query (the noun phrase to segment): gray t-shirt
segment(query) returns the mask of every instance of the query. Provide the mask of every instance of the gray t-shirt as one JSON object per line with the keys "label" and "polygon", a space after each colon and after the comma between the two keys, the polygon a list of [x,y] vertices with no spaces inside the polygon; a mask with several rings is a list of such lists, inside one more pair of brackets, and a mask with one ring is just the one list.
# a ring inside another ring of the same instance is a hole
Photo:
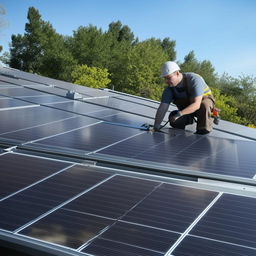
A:
{"label": "gray t-shirt", "polygon": [[[187,73],[183,73],[183,78],[182,80],[177,86],[173,87],[168,86],[163,92],[161,100],[162,103],[165,103],[170,104],[175,99],[179,99],[191,97],[196,97],[204,94],[209,88],[202,77],[192,72],[185,72]],[[186,84],[184,80],[184,79],[186,79]],[[186,85],[187,83],[187,87],[186,89]]]}

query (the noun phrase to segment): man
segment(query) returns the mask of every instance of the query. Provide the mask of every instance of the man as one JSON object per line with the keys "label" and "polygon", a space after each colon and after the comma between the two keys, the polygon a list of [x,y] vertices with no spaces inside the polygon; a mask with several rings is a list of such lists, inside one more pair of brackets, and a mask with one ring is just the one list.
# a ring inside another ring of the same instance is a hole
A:
{"label": "man", "polygon": [[170,103],[174,103],[177,106],[178,110],[172,111],[169,117],[170,125],[175,128],[185,129],[185,126],[194,122],[194,117],[197,117],[197,129],[196,134],[206,134],[212,131],[213,121],[211,117],[211,112],[214,106],[214,99],[211,91],[201,76],[191,72],[183,73],[180,72],[180,67],[175,62],[169,61],[162,66],[162,72],[161,77],[164,77],[165,81],[168,85],[168,86],[163,92],[160,104],[156,113],[154,126],[154,130],[158,130],[161,129],[161,124],[168,109]]}

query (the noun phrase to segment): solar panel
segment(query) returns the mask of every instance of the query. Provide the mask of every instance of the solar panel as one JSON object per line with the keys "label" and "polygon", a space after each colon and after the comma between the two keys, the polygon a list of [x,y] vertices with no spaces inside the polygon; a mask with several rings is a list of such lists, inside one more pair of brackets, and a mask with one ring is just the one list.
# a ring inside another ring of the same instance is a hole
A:
{"label": "solar panel", "polygon": [[[130,245],[131,248],[133,248],[134,255],[141,255],[139,254],[142,250],[145,255],[164,255],[168,249],[178,238],[179,234],[162,230],[157,230],[149,227],[145,227],[128,223],[117,222],[115,225],[101,235],[101,237],[94,242],[87,248],[84,249],[83,252],[91,253],[94,255],[104,255],[104,253],[99,253],[98,246],[104,242],[107,249],[113,250],[112,245],[114,244],[115,247],[121,247],[121,252]],[[122,253],[118,255],[123,255]]]}
{"label": "solar panel", "polygon": [[100,151],[98,153],[107,155],[130,158],[132,162],[139,160],[154,162],[159,166],[168,166],[185,170],[199,171],[204,173],[225,175],[231,177],[240,177],[252,179],[256,173],[255,168],[256,163],[254,159],[254,153],[256,149],[256,145],[255,142],[249,141],[241,141],[208,137],[199,135],[195,136],[194,134],[173,130],[169,135],[161,133],[145,133],[138,136],[127,141],[116,144]]}
{"label": "solar panel", "polygon": [[21,155],[8,153],[6,154],[0,155],[0,162],[1,160],[0,171],[1,182],[0,191],[0,200],[9,195],[24,188],[29,185],[60,170],[60,169],[64,168],[68,166],[68,164],[64,162],[49,160]]}
{"label": "solar panel", "polygon": [[[54,86],[41,85],[37,85],[34,84],[30,85],[26,85],[26,89],[27,88],[31,89],[36,90],[47,93],[47,94],[49,97],[51,93],[52,94],[58,96],[66,97],[67,91],[67,90],[59,88],[53,87]],[[53,103],[55,103],[55,101],[50,102]]]}
{"label": "solar panel", "polygon": [[31,96],[40,95],[44,95],[44,93],[38,91],[25,88],[21,87],[22,88],[1,88],[0,86],[0,94],[6,96],[16,96],[14,97],[21,96]]}
{"label": "solar panel", "polygon": [[68,102],[72,101],[64,97],[58,97],[60,96],[45,94],[47,95],[38,96],[22,97],[20,97],[21,100],[25,100],[33,103],[40,104],[45,104],[55,102],[55,103],[64,102]]}
{"label": "solar panel", "polygon": [[0,98],[0,109],[13,108],[21,107],[26,106],[33,106],[34,104],[26,102],[19,100],[8,98]]}
{"label": "solar panel", "polygon": [[61,134],[71,130],[77,129],[91,124],[99,122],[98,120],[87,117],[74,116],[63,119],[55,121],[48,123],[39,125],[32,127],[21,129],[17,131],[12,132],[8,132],[1,134],[0,135],[1,138],[10,139],[25,143],[26,142],[37,140],[47,137]]}
{"label": "solar panel", "polygon": [[86,101],[91,103],[96,104],[109,108],[111,108],[132,113],[136,113],[137,115],[141,115],[153,118],[155,117],[156,109],[143,105],[134,103],[117,98],[111,98],[107,97],[109,98],[99,98],[87,100]]}
{"label": "solar panel", "polygon": [[65,209],[82,212],[98,215],[114,219],[118,219],[119,218],[146,196],[159,184],[156,182],[126,177],[119,176],[115,176],[110,180],[106,182],[97,188],[89,192],[75,200],[69,204],[65,206]]}
{"label": "solar panel", "polygon": [[77,101],[72,101],[72,102],[53,104],[48,104],[49,107],[58,109],[71,112],[74,113],[84,115],[88,115],[92,117],[97,117],[110,115],[116,113],[117,113],[117,111],[109,110],[105,108],[95,105]]}
{"label": "solar panel", "polygon": [[[75,249],[85,242],[93,238],[108,226],[112,224],[115,221],[97,216],[88,215],[83,213],[75,212],[68,211],[64,209],[59,209],[53,213],[32,225],[22,231],[21,234],[38,239],[52,243],[58,244]],[[61,233],[66,235],[61,235]]]}
{"label": "solar panel", "polygon": [[21,86],[28,85],[33,85],[37,84],[36,82],[32,82],[27,80],[19,79],[21,78],[10,77],[2,75],[0,75],[0,79],[1,83],[5,84],[8,83],[12,84],[17,86],[17,85]]}
{"label": "solar panel", "polygon": [[250,248],[246,247],[242,247],[235,244],[226,243],[221,241],[210,240],[198,237],[188,236],[187,236],[172,254],[172,255],[177,256],[189,256],[193,255],[200,256],[214,256],[218,255],[220,256],[235,255],[239,256],[245,255],[250,256],[254,256],[256,252],[255,249]]}
{"label": "solar panel", "polygon": [[51,150],[50,147],[54,150],[58,151],[58,147],[63,152],[66,150],[81,151],[80,154],[83,155],[87,152],[98,150],[105,147],[118,142],[132,136],[135,136],[141,132],[140,130],[127,127],[122,127],[120,130],[120,127],[104,123],[98,123],[93,125],[73,131],[60,135],[55,136],[51,138],[42,140],[31,144],[34,147],[40,148],[40,147],[44,146]]}
{"label": "solar panel", "polygon": [[[154,101],[118,92],[93,89],[8,68],[0,68],[0,80],[3,79],[0,88],[0,120],[0,153],[0,241],[37,248],[41,253],[46,252],[58,255],[94,255],[100,256],[167,255],[256,255],[255,196],[255,146],[256,130],[223,121],[210,135],[202,136],[194,134],[195,126],[187,127],[187,131],[165,128],[162,132],[152,133],[138,129],[142,123],[152,123],[158,103]],[[66,93],[71,90],[81,93],[83,98],[78,100],[66,99]],[[201,183],[201,176],[207,182]]]}
{"label": "solar panel", "polygon": [[140,116],[139,116],[135,114],[124,113],[120,112],[121,113],[117,113],[117,114],[104,117],[104,120],[118,125],[129,125],[132,127],[139,127],[143,124],[147,123],[152,124],[153,122],[153,120],[152,119]]}
{"label": "solar panel", "polygon": [[239,245],[256,249],[256,226],[255,213],[256,199],[234,195],[224,194],[207,213],[201,220],[196,227],[192,230],[191,234],[216,240]]}
{"label": "solar panel", "polygon": [[20,129],[28,128],[52,122],[57,120],[61,120],[73,116],[73,114],[45,107],[37,106],[39,107],[23,108],[16,109],[14,110],[10,110],[0,111],[1,126],[0,127],[0,134],[5,133],[5,132],[16,131]]}
{"label": "solar panel", "polygon": [[189,188],[171,185],[167,184],[163,184],[154,191],[154,192],[122,218],[122,220],[143,225],[150,226],[161,229],[183,233],[189,226],[197,217],[210,203],[218,194],[214,192]]}
{"label": "solar panel", "polygon": [[[82,252],[88,253],[91,255],[118,256],[120,255],[125,256],[132,256],[136,255],[147,256],[161,256],[165,254],[156,251],[150,250],[136,246],[129,245],[125,243],[121,243],[116,241],[108,240],[101,238],[99,238],[92,242],[89,246],[85,248]],[[169,237],[169,241],[171,240],[170,235],[170,233],[168,233]],[[149,231],[154,232],[154,230],[147,230]],[[151,242],[153,240],[151,240],[147,242]],[[145,237],[144,239],[146,241],[147,241]]]}
{"label": "solar panel", "polygon": [[[26,189],[0,202],[0,228],[7,230],[13,231],[21,227],[32,220],[49,211],[76,196],[87,189],[110,176],[110,174],[88,170],[84,167],[75,166],[50,177]],[[28,171],[34,172],[33,171],[35,167],[32,165]]]}

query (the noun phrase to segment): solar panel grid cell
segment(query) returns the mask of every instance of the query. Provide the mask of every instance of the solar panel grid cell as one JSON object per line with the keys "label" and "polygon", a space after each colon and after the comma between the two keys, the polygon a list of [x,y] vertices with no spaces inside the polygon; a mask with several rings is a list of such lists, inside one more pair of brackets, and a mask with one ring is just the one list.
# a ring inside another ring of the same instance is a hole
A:
{"label": "solar panel grid cell", "polygon": [[[0,191],[0,198],[3,198],[47,176],[56,172],[63,168],[68,166],[69,164],[62,162],[55,161],[42,159],[38,158],[21,155],[13,154],[5,154],[0,156],[1,165],[0,166],[0,177],[1,182]],[[23,164],[16,164],[21,163]]]}
{"label": "solar panel grid cell", "polygon": [[46,95],[37,96],[23,97],[18,97],[22,100],[28,101],[32,103],[41,104],[45,104],[53,102],[57,103],[60,102],[67,102],[72,101],[64,97],[60,97],[55,95],[44,94]]}
{"label": "solar panel grid cell", "polygon": [[23,101],[15,99],[7,98],[0,98],[0,109],[11,108],[21,107],[24,106],[32,106],[33,104],[34,103],[30,103]]}
{"label": "solar panel grid cell", "polygon": [[18,97],[19,96],[31,96],[42,95],[46,95],[43,93],[38,91],[25,88],[21,87],[22,88],[0,88],[0,93],[1,95],[10,96]]}
{"label": "solar panel grid cell", "polygon": [[150,181],[131,178],[119,176],[116,176],[95,189],[87,193],[65,206],[65,209],[73,210],[86,213],[94,214],[110,218],[120,218],[124,214],[131,208],[151,192],[159,183]]}
{"label": "solar panel grid cell", "polygon": [[175,131],[169,135],[154,133],[146,133],[131,139],[125,142],[120,143],[97,152],[101,154],[131,158],[133,162],[137,159],[147,161],[166,164],[171,166],[191,170],[201,171],[205,173],[210,173],[233,176],[234,177],[243,177],[252,179],[256,173],[255,169],[256,161],[254,157],[254,153],[256,150],[256,146],[255,142],[239,141],[226,139],[197,136],[190,133],[176,133]]}
{"label": "solar panel grid cell", "polygon": [[14,131],[21,129],[33,127],[39,125],[41,125],[55,121],[64,119],[75,115],[61,111],[40,106],[37,107],[29,108],[14,109],[16,110],[14,111],[12,110],[0,111],[0,119],[2,120],[0,128],[0,134],[7,132]]}
{"label": "solar panel grid cell", "polygon": [[83,155],[86,152],[91,152],[110,145],[119,141],[138,134],[142,132],[140,130],[124,127],[123,126],[121,130],[119,127],[104,123],[99,123],[97,124],[60,135],[58,135],[49,139],[42,140],[35,145],[39,147],[42,145],[57,146],[57,147],[73,149],[83,151]]}
{"label": "solar panel grid cell", "polygon": [[[176,240],[179,236],[179,234],[171,232],[161,230],[157,230],[149,227],[145,227],[121,222],[117,222],[117,223],[101,235],[101,238],[123,244],[133,246],[133,250],[135,250],[135,256],[140,250],[135,247],[142,248],[146,251],[147,249],[152,255],[152,252],[156,252],[156,255],[160,254],[164,254],[168,249]],[[91,244],[92,246],[97,245],[101,240],[97,240]],[[82,251],[88,252],[92,251],[90,246]],[[98,253],[97,248],[94,252],[94,255],[103,255]],[[112,245],[110,243],[108,246]]]}
{"label": "solar panel grid cell", "polygon": [[94,99],[91,99],[87,101],[89,102],[100,105],[104,107],[118,109],[116,110],[124,111],[132,113],[136,113],[137,115],[141,115],[149,117],[154,118],[156,110],[144,105],[133,103],[121,99],[115,98],[98,98]]}
{"label": "solar panel grid cell", "polygon": [[24,235],[39,239],[45,241],[66,246],[72,248],[77,248],[89,240],[96,236],[100,232],[108,226],[112,224],[115,220],[112,220],[100,217],[77,212],[73,212],[62,209],[59,209],[47,217],[40,220],[31,226],[20,232]]}
{"label": "solar panel grid cell", "polygon": [[110,176],[110,174],[95,172],[85,167],[74,166],[76,167],[71,168],[53,176],[13,196],[8,198],[0,203],[0,228],[13,231],[19,228],[27,223],[66,201]]}
{"label": "solar panel grid cell", "polygon": [[0,137],[8,139],[14,139],[21,142],[29,142],[29,141],[42,139],[49,136],[59,135],[59,134],[88,125],[95,123],[100,121],[87,117],[74,116],[74,117],[67,118],[62,120],[54,121],[47,124],[44,124],[30,128],[26,128],[15,132],[8,132],[0,135]]}
{"label": "solar panel grid cell", "polygon": [[204,238],[189,236],[187,236],[182,242],[175,250],[172,254],[174,256],[206,256],[204,255],[211,256],[225,256],[229,255],[236,256],[253,256],[256,254],[256,250],[244,247],[243,247],[233,244],[224,243],[219,241],[209,240]]}
{"label": "solar panel grid cell", "polygon": [[255,218],[256,214],[255,210],[256,202],[256,198],[250,198],[226,194],[223,195],[192,231],[191,234],[222,241],[236,244],[253,248],[256,250],[256,220]]}
{"label": "solar panel grid cell", "polygon": [[159,252],[148,250],[144,248],[137,247],[124,243],[120,243],[116,241],[113,241],[100,238],[95,240],[87,247],[83,250],[82,251],[93,255],[102,256],[121,256],[119,255],[126,256],[132,256],[136,255],[145,256],[163,256],[164,254]]}
{"label": "solar panel grid cell", "polygon": [[159,187],[149,196],[142,202],[126,215],[122,219],[126,221],[132,222],[164,229],[172,231],[180,232],[184,232],[199,214],[207,207],[217,194],[218,193],[213,192],[177,186],[164,184]]}

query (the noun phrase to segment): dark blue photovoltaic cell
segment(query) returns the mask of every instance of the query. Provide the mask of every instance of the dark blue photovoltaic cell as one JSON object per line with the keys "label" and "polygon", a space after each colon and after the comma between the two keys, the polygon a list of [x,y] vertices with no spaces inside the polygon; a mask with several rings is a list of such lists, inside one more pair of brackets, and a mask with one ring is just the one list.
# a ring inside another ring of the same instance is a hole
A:
{"label": "dark blue photovoltaic cell", "polygon": [[137,126],[139,128],[143,124],[148,123],[152,123],[153,121],[152,119],[140,116],[135,114],[124,113],[120,113],[118,114],[105,117],[104,118],[105,121],[118,124],[119,125],[129,125],[133,127]]}
{"label": "dark blue photovoltaic cell", "polygon": [[[145,227],[137,225],[121,222],[118,221],[116,224],[102,234],[101,238],[133,246],[135,251],[134,255],[139,255],[139,248],[136,252],[136,247],[143,248],[147,250],[151,251],[150,254],[144,254],[149,255],[156,251],[156,255],[167,252],[168,250],[174,243],[180,235],[180,234],[175,233],[162,230],[154,229],[149,227]],[[89,248],[85,248],[84,252],[90,252],[90,245]],[[105,255],[103,254],[97,254],[97,250],[94,250],[95,255]],[[96,240],[95,246],[100,240]],[[92,247],[94,244],[92,242]]]}
{"label": "dark blue photovoltaic cell", "polygon": [[120,176],[115,176],[100,186],[78,198],[65,206],[65,209],[73,210],[86,213],[94,214],[106,217],[113,218],[118,218],[123,215],[127,211],[141,200],[151,192],[159,183],[151,181],[132,178]]}
{"label": "dark blue photovoltaic cell", "polygon": [[98,122],[100,122],[98,120],[87,117],[75,116],[77,117],[73,117],[62,120],[52,122],[47,124],[25,129],[15,132],[11,132],[0,135],[0,137],[8,139],[11,139],[23,142],[26,142],[43,138],[49,136],[57,135],[58,134],[69,131],[70,130],[75,129]]}
{"label": "dark blue photovoltaic cell", "polygon": [[179,167],[183,169],[196,170],[205,172],[238,177],[252,178],[256,173],[255,169],[256,163],[255,153],[256,151],[256,143],[252,141],[243,141],[218,138],[196,135],[184,132],[183,135],[174,130],[170,134],[165,136],[157,134],[146,133],[128,141],[114,145],[99,152],[99,153],[119,156],[125,156],[130,158],[166,164],[175,167]]}
{"label": "dark blue photovoltaic cell", "polygon": [[145,133],[130,139],[124,142],[121,142],[106,149],[105,149],[98,152],[102,154],[107,154],[117,156],[135,158],[140,156],[138,155],[143,154],[143,153],[153,149],[160,144],[173,139],[174,135],[171,135],[163,133],[146,133],[145,131]]}
{"label": "dark blue photovoltaic cell", "polygon": [[22,88],[0,88],[0,93],[1,95],[12,96],[16,96],[14,97],[21,96],[29,96],[42,95],[46,95],[43,93],[38,91],[25,88],[21,87]]}
{"label": "dark blue photovoltaic cell", "polygon": [[86,101],[88,102],[95,103],[107,108],[113,108],[118,110],[123,111],[134,113],[138,115],[142,115],[153,118],[155,117],[156,109],[143,105],[135,103],[131,103],[131,102],[116,98],[107,97],[105,98],[100,98],[90,99]]}
{"label": "dark blue photovoltaic cell", "polygon": [[0,118],[1,122],[0,129],[0,134],[7,132],[16,131],[20,129],[22,129],[37,126],[35,125],[40,125],[67,118],[74,116],[74,114],[68,113],[61,111],[44,107],[38,106],[40,107],[23,108],[19,109],[11,110],[0,111]]}
{"label": "dark blue photovoltaic cell", "polygon": [[121,243],[115,241],[107,240],[100,238],[95,240],[94,240],[90,245],[81,251],[87,253],[94,255],[101,256],[121,256],[119,255],[126,256],[132,256],[136,255],[145,256],[162,256],[165,254],[158,252],[149,250],[144,248],[136,247],[127,244]]}
{"label": "dark blue photovoltaic cell", "polygon": [[53,146],[84,151],[93,151],[109,145],[111,144],[127,138],[134,135],[141,133],[141,130],[124,127],[120,127],[104,123],[98,123],[98,124],[87,127],[74,131],[43,140],[37,143],[32,145],[38,146],[42,145]]}
{"label": "dark blue photovoltaic cell", "polygon": [[213,239],[245,246],[251,247],[256,249],[256,208],[256,198],[251,198],[239,196],[224,194],[214,205],[191,231],[191,234]]}
{"label": "dark blue photovoltaic cell", "polygon": [[243,247],[240,246],[219,241],[215,241],[201,238],[190,236],[186,236],[184,240],[178,246],[171,255],[176,256],[218,256],[246,256],[255,256],[256,254],[256,249],[254,249]]}
{"label": "dark blue photovoltaic cell", "polygon": [[33,105],[33,103],[29,103],[21,100],[18,100],[10,98],[1,98],[0,101],[0,109],[7,108],[12,108],[17,107],[28,106]]}
{"label": "dark blue photovoltaic cell", "polygon": [[49,178],[13,196],[8,198],[0,203],[0,228],[12,231],[20,227],[50,210],[98,183],[112,175],[105,173],[95,171],[87,167],[80,166],[76,166]]}
{"label": "dark blue photovoltaic cell", "polygon": [[87,103],[78,101],[72,101],[72,102],[53,104],[49,104],[49,107],[53,107],[54,108],[79,114],[88,115],[92,117],[102,117],[118,113],[117,111],[114,111],[110,109],[103,108],[103,107]]}
{"label": "dark blue photovoltaic cell", "polygon": [[[46,93],[47,93],[48,96],[52,95],[66,97],[67,92],[68,91],[60,88],[44,85],[33,84],[31,85],[26,85],[26,88],[28,88],[40,91]],[[55,101],[51,102],[51,103],[55,103],[53,102]],[[68,98],[67,99],[68,101]]]}
{"label": "dark blue photovoltaic cell", "polygon": [[122,219],[123,220],[144,225],[152,226],[158,228],[179,232],[184,232],[189,226],[211,202],[217,195],[217,193],[205,190],[200,190],[192,188],[185,187],[168,184],[163,184],[158,188],[144,200],[133,209],[125,215]]}
{"label": "dark blue photovoltaic cell", "polygon": [[0,156],[0,160],[1,164],[0,167],[0,178],[1,182],[0,191],[0,199],[25,187],[62,169],[70,165],[66,163],[58,161],[50,160],[22,155],[9,153]]}
{"label": "dark blue photovoltaic cell", "polygon": [[72,100],[62,97],[54,95],[46,94],[47,95],[39,96],[24,97],[20,97],[20,99],[23,99],[32,103],[39,104],[55,103],[62,102],[68,102]]}
{"label": "dark blue photovoltaic cell", "polygon": [[[33,85],[31,84],[35,85],[36,83],[37,82],[33,82],[26,80],[25,80],[18,78],[18,79],[13,77],[12,79],[12,77],[8,77],[6,76],[0,75],[0,80],[5,83],[9,83],[13,84],[17,86],[17,85],[21,86],[26,85]],[[2,70],[3,69],[0,69],[0,73]]]}
{"label": "dark blue photovoltaic cell", "polygon": [[89,215],[76,212],[68,211],[60,209],[47,216],[23,230],[20,233],[25,235],[46,241],[59,244],[73,248],[77,248],[86,242],[91,239],[108,226],[112,224],[114,220]]}

